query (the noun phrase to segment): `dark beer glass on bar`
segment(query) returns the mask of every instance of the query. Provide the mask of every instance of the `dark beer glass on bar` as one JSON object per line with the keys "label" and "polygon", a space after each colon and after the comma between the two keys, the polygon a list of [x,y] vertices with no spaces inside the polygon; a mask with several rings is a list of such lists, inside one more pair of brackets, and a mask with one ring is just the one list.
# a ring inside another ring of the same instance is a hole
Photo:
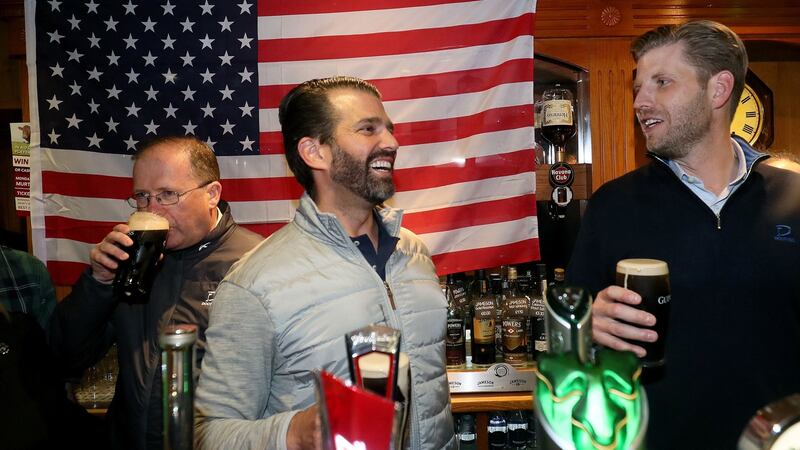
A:
{"label": "dark beer glass on bar", "polygon": [[121,300],[132,303],[147,303],[157,269],[156,267],[160,256],[164,250],[166,238],[169,228],[169,223],[166,218],[146,211],[136,211],[130,217],[128,223],[130,230],[127,235],[134,241],[131,246],[122,248],[129,254],[128,259],[119,262],[113,285],[114,294]]}
{"label": "dark beer glass on bar", "polygon": [[616,284],[639,294],[643,300],[639,305],[634,306],[654,315],[657,323],[651,327],[644,327],[654,330],[658,335],[658,339],[654,342],[631,342],[645,349],[647,353],[642,359],[642,365],[646,367],[656,367],[665,364],[665,347],[668,328],[671,296],[668,265],[664,261],[652,259],[627,259],[618,261],[616,269]]}

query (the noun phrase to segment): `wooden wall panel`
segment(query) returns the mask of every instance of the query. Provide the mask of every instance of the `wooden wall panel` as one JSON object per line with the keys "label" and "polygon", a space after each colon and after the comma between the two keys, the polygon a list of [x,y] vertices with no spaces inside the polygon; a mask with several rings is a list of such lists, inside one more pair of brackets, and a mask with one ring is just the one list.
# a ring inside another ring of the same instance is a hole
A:
{"label": "wooden wall panel", "polygon": [[798,54],[798,61],[754,62],[750,64],[751,70],[763,81],[768,85],[773,92],[774,108],[774,141],[769,150],[778,151],[788,151],[800,157],[800,75],[800,54]]}

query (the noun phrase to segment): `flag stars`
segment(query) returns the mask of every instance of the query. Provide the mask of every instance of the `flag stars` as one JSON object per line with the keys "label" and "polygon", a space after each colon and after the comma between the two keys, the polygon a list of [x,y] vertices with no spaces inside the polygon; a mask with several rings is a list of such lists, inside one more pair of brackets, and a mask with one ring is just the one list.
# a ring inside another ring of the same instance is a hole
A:
{"label": "flag stars", "polygon": [[244,81],[251,82],[251,76],[255,73],[253,72],[248,71],[247,67],[245,67],[243,72],[239,72],[238,74],[240,75],[242,79],[241,78],[242,83],[246,82]]}
{"label": "flag stars", "polygon": [[129,72],[125,74],[128,78],[128,83],[134,83],[138,84],[138,78],[140,74],[136,72],[131,68]]}
{"label": "flag stars", "polygon": [[188,121],[186,125],[182,125],[182,126],[185,130],[185,135],[194,135],[195,131],[195,130],[197,126],[193,124],[191,120],[189,121]]}
{"label": "flag stars", "polygon": [[254,38],[249,38],[246,33],[241,37],[243,38],[238,38],[238,40],[241,44],[240,49],[245,47],[250,48],[251,48],[250,44],[253,39]]}
{"label": "flag stars", "polygon": [[51,131],[47,136],[49,137],[51,145],[52,144],[58,144],[58,139],[61,135],[56,133],[54,129],[51,129]]}
{"label": "flag stars", "polygon": [[221,124],[220,126],[223,130],[223,135],[228,134],[233,134],[233,129],[235,126],[235,124],[231,124],[229,120],[227,118],[225,124]]}
{"label": "flag stars", "polygon": [[205,143],[213,150],[214,150],[214,146],[215,146],[217,142],[211,140],[210,136],[206,139]]}
{"label": "flag stars", "polygon": [[140,23],[145,26],[144,31],[144,32],[151,31],[151,32],[155,32],[154,26],[157,24],[154,20],[153,22],[149,16],[148,16],[147,20]]}
{"label": "flag stars", "polygon": [[252,117],[252,111],[254,108],[253,106],[249,106],[248,102],[245,102],[245,104],[239,108],[242,112],[242,117],[247,116]]}
{"label": "flag stars", "polygon": [[203,117],[212,117],[213,119],[213,112],[216,108],[215,107],[211,107],[209,102],[207,102],[206,106],[200,109],[203,111],[204,115]]}
{"label": "flag stars", "polygon": [[46,99],[49,105],[48,110],[52,109],[59,110],[59,104],[63,102],[59,100],[58,100],[55,93],[51,99]]}
{"label": "flag stars", "polygon": [[74,113],[71,117],[66,118],[66,119],[68,123],[68,128],[74,128],[79,129],[79,123],[83,121],[82,119],[78,119]]}
{"label": "flag stars", "polygon": [[137,117],[138,117],[138,113],[141,109],[140,107],[136,107],[135,102],[132,102],[130,106],[124,108],[128,111],[128,117],[132,116]]}
{"label": "flag stars", "polygon": [[80,97],[80,92],[81,86],[76,83],[78,82],[73,82],[73,84],[68,86],[70,87],[71,91],[72,89],[71,95],[79,95]]}
{"label": "flag stars", "polygon": [[80,25],[80,20],[76,18],[74,14],[73,14],[71,18],[71,19],[66,20],[71,24],[71,30],[80,29],[79,23]]}
{"label": "flag stars", "polygon": [[51,0],[47,2],[49,3],[51,7],[51,11],[60,11],[60,5],[63,3],[60,1],[55,0]]}
{"label": "flag stars", "polygon": [[93,79],[99,82],[100,80],[100,76],[104,73],[97,70],[97,66],[92,69],[93,70],[87,71],[89,81]]}
{"label": "flag stars", "polygon": [[207,48],[211,49],[212,48],[212,44],[214,40],[213,38],[209,38],[209,37],[207,33],[204,38],[199,40],[200,41],[202,45],[201,49],[203,48]]}
{"label": "flag stars", "polygon": [[219,23],[221,27],[221,31],[231,31],[231,25],[235,22],[228,20],[227,15],[222,22],[217,22]]}
{"label": "flag stars", "polygon": [[204,4],[203,5],[199,5],[202,10],[201,16],[207,14],[212,15],[212,11],[213,5],[209,4],[207,0],[206,0]]}
{"label": "flag stars", "polygon": [[250,6],[252,6],[252,4],[246,2],[248,1],[244,0],[243,2],[237,5],[240,9],[240,14],[250,14]]}
{"label": "flag stars", "polygon": [[171,38],[169,34],[167,34],[166,38],[162,40],[165,49],[169,48],[174,50],[174,46],[173,45],[176,41],[177,40]]}
{"label": "flag stars", "polygon": [[152,85],[151,85],[149,89],[144,91],[144,92],[147,96],[147,100],[149,101],[151,100],[156,101],[156,95],[157,95],[159,91],[155,90]]}
{"label": "flag stars", "polygon": [[183,91],[180,92],[184,95],[184,101],[193,100],[194,100],[194,95],[196,91],[191,89],[187,84],[187,88]]}
{"label": "flag stars", "polygon": [[164,11],[164,15],[165,15],[169,14],[174,16],[174,12],[173,11],[175,7],[175,6],[171,4],[169,0],[168,0],[166,4],[161,6],[162,7]]}
{"label": "flag stars", "polygon": [[114,65],[118,66],[118,61],[120,57],[116,55],[115,54],[113,50],[112,50],[110,55],[107,56],[107,57],[109,61],[108,65]]}
{"label": "flag stars", "polygon": [[127,4],[123,5],[125,9],[125,15],[132,14],[136,15],[135,14],[135,9],[138,5],[133,4],[131,0],[129,0]]}
{"label": "flag stars", "polygon": [[87,138],[89,141],[88,147],[92,147],[93,146],[97,147],[99,150],[100,146],[100,142],[104,139],[103,138],[99,138],[96,133],[93,133],[93,136]]}
{"label": "flag stars", "polygon": [[128,38],[122,40],[126,43],[126,49],[131,48],[136,49],[136,45],[134,44],[139,40],[135,38],[133,38],[132,34],[129,34]]}
{"label": "flag stars", "polygon": [[88,104],[91,113],[97,114],[99,113],[98,109],[100,105],[94,101],[93,97]]}
{"label": "flag stars", "polygon": [[50,75],[54,77],[57,76],[63,78],[63,74],[64,68],[62,68],[57,62],[55,66],[51,66],[50,68],[52,71],[52,75]]}
{"label": "flag stars", "polygon": [[166,114],[166,118],[173,117],[173,118],[177,118],[175,113],[177,112],[178,108],[173,107],[171,103],[171,101],[168,106],[168,107],[163,108]]}
{"label": "flag stars", "polygon": [[146,129],[147,129],[146,134],[152,134],[156,135],[157,133],[157,129],[159,126],[157,123],[156,125],[152,119],[149,124],[144,125]]}
{"label": "flag stars", "polygon": [[105,89],[108,93],[108,98],[114,98],[118,100],[119,100],[119,95],[122,91],[121,90],[116,88],[115,84],[109,89]]}
{"label": "flag stars", "polygon": [[181,24],[183,28],[182,32],[193,32],[193,27],[195,23],[195,22],[190,21],[188,17],[186,17],[185,21],[179,23]]}
{"label": "flag stars", "polygon": [[104,22],[106,24],[107,30],[105,31],[112,31],[110,30],[116,31],[116,25],[120,23],[119,22],[114,20],[112,16],[111,17],[110,15],[108,20]]}
{"label": "flag stars", "polygon": [[90,43],[90,48],[97,47],[98,49],[100,48],[99,44],[100,38],[95,37],[95,33],[92,33],[90,37],[88,39]]}
{"label": "flag stars", "polygon": [[187,49],[186,55],[179,58],[183,61],[183,66],[193,66],[193,59],[195,59],[195,57],[190,55],[188,51]]}
{"label": "flag stars", "polygon": [[83,55],[76,50],[78,49],[76,49],[71,52],[66,52],[69,56],[68,61],[72,61],[73,60],[79,63],[80,63],[80,59]]}
{"label": "flag stars", "polygon": [[239,142],[242,146],[242,150],[248,150],[252,151],[253,150],[252,145],[256,142],[254,141],[249,139],[249,136],[245,136],[245,140]]}
{"label": "flag stars", "polygon": [[168,68],[167,72],[161,75],[163,75],[165,79],[165,84],[170,83],[174,84],[177,76],[178,75],[173,73],[172,74],[171,69]]}
{"label": "flag stars", "polygon": [[137,145],[139,141],[133,139],[132,135],[130,135],[128,139],[123,141],[126,145],[126,149],[129,150],[135,150],[136,146]]}
{"label": "flag stars", "polygon": [[225,87],[223,90],[219,90],[219,91],[222,95],[222,100],[223,100],[227,99],[232,100],[232,95],[235,91],[233,89],[229,89],[228,85],[225,85]]}
{"label": "flag stars", "polygon": [[86,3],[88,10],[87,14],[92,12],[96,14],[97,14],[97,7],[100,5],[96,3],[95,4],[94,0],[90,0],[90,2],[88,3]]}
{"label": "flag stars", "polygon": [[227,49],[224,54],[224,55],[218,57],[222,60],[220,65],[227,65],[231,66],[231,62],[233,58],[233,56],[228,54]]}
{"label": "flag stars", "polygon": [[203,83],[213,83],[212,79],[215,74],[210,72],[208,68],[206,68],[205,72],[199,75],[203,78]]}
{"label": "flag stars", "polygon": [[153,56],[150,50],[147,55],[142,57],[145,61],[144,66],[149,66],[147,65],[155,66],[155,61],[157,58],[157,56]]}
{"label": "flag stars", "polygon": [[55,31],[47,33],[50,38],[50,43],[55,42],[60,45],[60,41],[64,36],[59,34],[58,30],[55,30]]}
{"label": "flag stars", "polygon": [[117,132],[117,125],[119,125],[119,122],[114,121],[113,117],[109,117],[109,120],[105,122],[108,128],[108,132]]}

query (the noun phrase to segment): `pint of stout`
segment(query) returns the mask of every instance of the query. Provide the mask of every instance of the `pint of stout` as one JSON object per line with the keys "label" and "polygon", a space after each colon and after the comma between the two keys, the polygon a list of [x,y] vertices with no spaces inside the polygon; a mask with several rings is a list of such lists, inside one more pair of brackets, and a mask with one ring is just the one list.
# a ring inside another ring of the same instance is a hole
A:
{"label": "pint of stout", "polygon": [[639,294],[642,299],[641,303],[636,307],[654,315],[657,323],[652,327],[646,327],[654,330],[658,335],[657,342],[633,342],[646,350],[647,354],[642,360],[642,365],[646,367],[654,367],[663,365],[665,361],[665,346],[668,327],[671,297],[668,266],[666,262],[653,259],[626,259],[618,262],[616,269],[616,284]]}
{"label": "pint of stout", "polygon": [[164,250],[167,233],[169,229],[169,223],[166,218],[146,211],[136,211],[130,217],[128,223],[130,230],[128,235],[134,243],[129,247],[123,248],[129,255],[128,259],[120,262],[116,272],[113,287],[114,294],[121,300],[132,303],[147,303],[156,272],[156,268],[160,255]]}

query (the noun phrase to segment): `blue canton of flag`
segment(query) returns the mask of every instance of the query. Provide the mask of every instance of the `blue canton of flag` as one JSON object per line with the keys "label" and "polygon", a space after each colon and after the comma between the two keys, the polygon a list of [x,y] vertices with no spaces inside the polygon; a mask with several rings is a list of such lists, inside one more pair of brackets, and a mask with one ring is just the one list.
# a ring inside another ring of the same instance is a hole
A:
{"label": "blue canton of flag", "polygon": [[182,2],[157,4],[149,1],[123,4],[115,1],[49,1],[36,3],[37,84],[42,147],[87,150],[111,153],[133,153],[140,144],[158,136],[171,135],[194,135],[208,143],[218,155],[258,154],[259,148],[256,6],[248,1],[208,3]]}

